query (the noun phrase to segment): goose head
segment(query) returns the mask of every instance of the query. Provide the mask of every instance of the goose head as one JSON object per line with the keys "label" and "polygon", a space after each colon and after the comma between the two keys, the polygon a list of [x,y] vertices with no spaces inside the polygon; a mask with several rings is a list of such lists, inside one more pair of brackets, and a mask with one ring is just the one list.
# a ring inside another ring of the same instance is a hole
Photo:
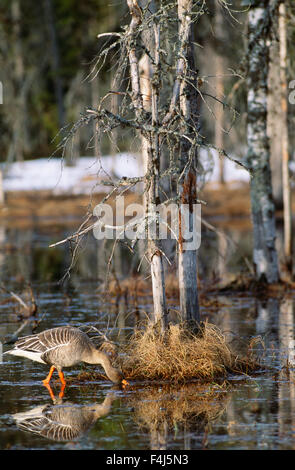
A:
{"label": "goose head", "polygon": [[103,367],[108,378],[115,384],[122,384],[124,387],[128,382],[124,378],[120,370],[112,365],[109,357],[106,353],[99,351],[94,347],[90,352],[87,353],[86,357],[83,358],[84,362],[95,364],[99,364]]}

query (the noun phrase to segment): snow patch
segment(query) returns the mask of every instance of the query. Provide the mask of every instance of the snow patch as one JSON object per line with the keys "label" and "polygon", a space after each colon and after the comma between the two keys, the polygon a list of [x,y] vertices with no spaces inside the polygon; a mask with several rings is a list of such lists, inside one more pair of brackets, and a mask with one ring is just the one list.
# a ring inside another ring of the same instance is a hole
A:
{"label": "snow patch", "polygon": [[[218,153],[214,148],[209,150],[202,148],[200,151],[200,159],[204,169],[207,174],[206,178],[206,182],[220,182],[220,167],[219,162],[220,158],[224,158],[224,178],[225,182],[231,182],[236,181],[249,182],[250,178],[249,176],[249,172],[239,165],[225,157],[220,157]],[[234,156],[231,156],[237,160],[240,160]]]}
{"label": "snow patch", "polygon": [[[105,193],[108,192],[110,187],[102,184],[102,181],[115,180],[124,177],[134,177],[143,176],[143,169],[140,155],[126,153],[122,153],[114,156],[104,156],[100,158],[92,157],[82,157],[77,161],[76,166],[68,167],[61,159],[57,158],[48,159],[44,158],[21,162],[12,163],[9,167],[8,172],[4,174],[3,187],[5,192],[12,191],[27,191],[50,190],[56,195],[63,194],[88,194],[92,191]],[[218,152],[213,149],[209,150],[202,148],[200,152],[200,157],[204,168],[206,172],[206,182],[218,182],[220,173]],[[224,157],[224,162],[225,182],[236,181],[240,181],[249,182],[249,177],[248,172],[233,162]]]}
{"label": "snow patch", "polygon": [[95,157],[81,157],[77,162],[75,166],[65,166],[65,162],[58,158],[53,158],[49,160],[44,158],[21,162],[16,162],[10,165],[8,172],[4,175],[3,186],[5,192],[10,191],[24,191],[51,190],[55,194],[82,194],[89,193],[93,190],[96,192],[106,192],[108,187],[101,184],[102,181],[115,180],[124,176],[128,177],[139,176],[143,174],[139,155],[124,153],[114,156],[105,156],[100,159]]}

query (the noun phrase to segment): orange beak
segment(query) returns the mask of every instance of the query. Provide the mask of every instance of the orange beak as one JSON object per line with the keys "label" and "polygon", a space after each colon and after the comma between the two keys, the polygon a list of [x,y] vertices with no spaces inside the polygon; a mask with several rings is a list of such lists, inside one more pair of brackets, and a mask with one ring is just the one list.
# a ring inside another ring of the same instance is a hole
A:
{"label": "orange beak", "polygon": [[128,384],[129,386],[128,380],[127,382],[124,378],[121,383],[123,388],[125,388]]}

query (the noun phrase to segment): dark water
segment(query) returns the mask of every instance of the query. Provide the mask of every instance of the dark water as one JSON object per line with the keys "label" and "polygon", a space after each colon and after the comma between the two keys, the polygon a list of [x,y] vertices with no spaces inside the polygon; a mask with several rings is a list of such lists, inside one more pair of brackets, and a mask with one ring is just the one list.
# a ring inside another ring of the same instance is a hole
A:
{"label": "dark water", "polygon": [[[293,449],[295,445],[295,377],[291,368],[284,368],[288,360],[292,366],[294,345],[294,295],[292,291],[283,297],[262,299],[246,293],[242,296],[231,293],[217,296],[222,307],[215,313],[202,308],[202,316],[217,324],[234,344],[238,336],[246,340],[256,338],[255,346],[263,358],[266,369],[253,377],[245,375],[228,377],[228,388],[215,383],[201,387],[195,383],[174,387],[164,384],[132,384],[124,390],[117,389],[109,382],[102,379],[87,383],[72,382],[67,386],[63,399],[53,402],[42,382],[48,372],[46,366],[13,356],[3,356],[0,366],[0,449],[181,449]],[[132,305],[124,301],[118,305],[101,295],[100,287],[106,278],[105,260],[112,246],[100,245],[90,236],[83,244],[69,282],[62,286],[57,283],[69,265],[70,255],[64,246],[49,250],[48,245],[66,236],[70,229],[35,226],[29,229],[0,229],[1,246],[0,267],[2,285],[26,298],[28,291],[24,283],[30,282],[37,300],[39,325],[37,331],[64,324],[81,325],[94,325],[101,331],[110,331],[110,337],[116,341],[123,341],[135,324]],[[228,232],[236,244],[227,244],[214,233],[204,234],[200,252],[200,276],[228,276],[228,272],[235,273],[248,270],[244,257],[250,254],[251,233],[235,229]],[[19,306],[3,291],[0,306],[0,338],[3,342],[20,327]],[[113,264],[120,278],[136,269],[134,258],[123,248],[114,253]],[[65,371],[66,377],[74,377],[82,370],[94,370],[94,366],[81,366]],[[53,382],[53,392],[58,399],[59,385]],[[146,302],[141,308],[148,310],[150,305]],[[21,335],[31,333],[28,326]]]}

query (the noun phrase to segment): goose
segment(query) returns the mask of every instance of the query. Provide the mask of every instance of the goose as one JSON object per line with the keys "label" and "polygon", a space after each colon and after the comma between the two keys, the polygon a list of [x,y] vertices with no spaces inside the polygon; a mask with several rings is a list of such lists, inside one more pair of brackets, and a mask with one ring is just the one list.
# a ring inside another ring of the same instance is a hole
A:
{"label": "goose", "polygon": [[18,413],[11,415],[15,421],[19,429],[39,435],[48,439],[61,442],[76,440],[84,435],[94,424],[100,418],[106,416],[110,412],[112,404],[116,397],[110,393],[101,404],[93,404],[80,406],[70,403],[55,405],[43,405],[35,407],[29,411]]}
{"label": "goose", "polygon": [[66,367],[70,367],[82,362],[93,364],[100,364],[104,369],[107,376],[113,383],[117,384],[121,383],[124,387],[127,383],[119,370],[112,366],[111,362],[106,353],[97,350],[89,337],[79,329],[71,326],[62,326],[43,331],[37,334],[21,337],[15,344],[14,348],[4,353],[27,358],[40,363],[50,365],[50,370],[48,375],[43,382],[44,385],[48,386],[55,368],[57,371],[63,387],[66,383],[62,369]]}

